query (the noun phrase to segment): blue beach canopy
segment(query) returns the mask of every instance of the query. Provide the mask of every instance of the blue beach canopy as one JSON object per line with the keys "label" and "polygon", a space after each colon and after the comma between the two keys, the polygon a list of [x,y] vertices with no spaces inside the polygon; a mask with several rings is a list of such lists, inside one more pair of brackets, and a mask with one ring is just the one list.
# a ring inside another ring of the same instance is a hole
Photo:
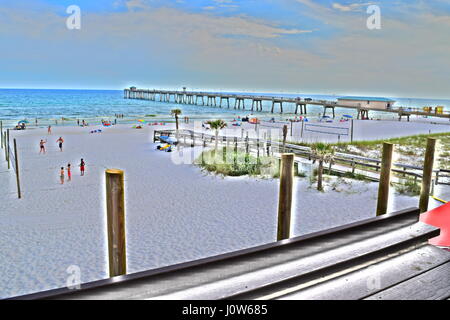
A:
{"label": "blue beach canopy", "polygon": [[24,123],[26,124],[30,122],[26,120],[22,120],[18,122],[19,124]]}
{"label": "blue beach canopy", "polygon": [[169,144],[173,144],[177,142],[178,141],[174,138],[173,138],[166,136],[160,136],[160,140]]}
{"label": "blue beach canopy", "polygon": [[343,117],[349,118],[353,118],[353,116],[349,115],[343,115]]}

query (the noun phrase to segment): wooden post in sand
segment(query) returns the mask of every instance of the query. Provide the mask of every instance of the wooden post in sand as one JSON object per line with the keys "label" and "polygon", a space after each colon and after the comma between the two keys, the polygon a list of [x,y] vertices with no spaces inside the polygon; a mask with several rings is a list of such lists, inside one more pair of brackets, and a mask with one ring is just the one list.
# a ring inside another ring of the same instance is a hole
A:
{"label": "wooden post in sand", "polygon": [[424,166],[423,171],[421,192],[420,195],[419,208],[421,213],[428,211],[428,206],[433,172],[434,158],[435,160],[436,138],[427,138],[427,145],[425,155]]}
{"label": "wooden post in sand", "polygon": [[227,160],[227,141],[225,136],[223,136],[222,141],[223,145],[222,150],[222,157],[223,163],[226,163],[227,162],[226,158]]}
{"label": "wooden post in sand", "polygon": [[18,155],[17,148],[16,139],[14,139],[14,156],[15,162],[16,180],[17,184],[18,198],[21,199],[21,195],[20,180],[19,172],[18,159]]}
{"label": "wooden post in sand", "polygon": [[6,150],[7,160],[6,158],[8,165],[8,169],[10,169],[10,151],[9,144],[10,138],[9,140],[10,135],[9,133],[9,129],[7,129],[6,134],[6,138],[5,142],[6,146]]}
{"label": "wooden post in sand", "polygon": [[238,137],[234,137],[234,157],[233,155],[234,166],[236,169],[237,165],[238,149]]}
{"label": "wooden post in sand", "polygon": [[245,143],[246,149],[246,153],[248,156],[249,152],[249,142],[248,131],[246,134]]}
{"label": "wooden post in sand", "polygon": [[378,216],[383,215],[387,213],[387,209],[389,196],[390,183],[391,173],[393,154],[393,144],[389,143],[383,143],[383,150],[382,157],[380,178],[378,194],[378,199],[376,215]]}
{"label": "wooden post in sand", "polygon": [[302,119],[301,134],[301,138],[303,138],[304,126],[304,119]]}
{"label": "wooden post in sand", "polygon": [[354,133],[354,119],[351,119],[351,143],[353,143]]}
{"label": "wooden post in sand", "polygon": [[5,158],[5,162],[7,159],[7,155],[6,140],[6,132],[4,132],[2,136],[3,146],[4,144]]}
{"label": "wooden post in sand", "polygon": [[281,152],[285,152],[285,146],[287,137],[288,127],[287,125],[284,125],[282,130],[283,138],[283,151]]}
{"label": "wooden post in sand", "polygon": [[125,223],[124,174],[123,170],[113,169],[108,169],[106,172],[106,194],[107,216],[108,249],[109,253],[109,269],[110,277],[120,276],[126,274],[126,255],[125,232]]}
{"label": "wooden post in sand", "polygon": [[2,121],[0,121],[0,125],[1,139],[1,147],[3,150],[3,126]]}
{"label": "wooden post in sand", "polygon": [[290,235],[291,213],[292,202],[293,194],[293,184],[294,178],[293,174],[294,160],[294,154],[282,154],[281,157],[280,182],[279,196],[278,215],[277,242],[285,239],[289,239]]}
{"label": "wooden post in sand", "polygon": [[256,144],[257,152],[257,161],[259,164],[260,152],[260,141],[258,137]]}

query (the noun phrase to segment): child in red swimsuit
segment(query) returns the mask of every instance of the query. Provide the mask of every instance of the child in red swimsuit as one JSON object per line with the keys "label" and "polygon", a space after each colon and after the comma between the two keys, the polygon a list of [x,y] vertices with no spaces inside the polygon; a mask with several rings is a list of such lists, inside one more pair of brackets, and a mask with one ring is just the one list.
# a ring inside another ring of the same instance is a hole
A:
{"label": "child in red swimsuit", "polygon": [[80,167],[81,175],[82,176],[84,176],[85,168],[85,163],[83,159],[81,159]]}

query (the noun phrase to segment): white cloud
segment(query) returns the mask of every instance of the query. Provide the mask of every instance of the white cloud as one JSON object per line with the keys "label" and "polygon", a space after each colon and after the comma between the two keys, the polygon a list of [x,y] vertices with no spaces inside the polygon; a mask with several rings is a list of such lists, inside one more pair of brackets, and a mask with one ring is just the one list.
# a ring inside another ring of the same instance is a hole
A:
{"label": "white cloud", "polygon": [[141,9],[147,9],[148,7],[148,5],[142,0],[129,0],[125,1],[125,4],[128,9],[128,10]]}
{"label": "white cloud", "polygon": [[347,5],[345,5],[338,3],[333,3],[331,7],[335,9],[344,12],[350,12],[361,11],[362,7],[366,7],[372,4],[370,3],[355,3]]}

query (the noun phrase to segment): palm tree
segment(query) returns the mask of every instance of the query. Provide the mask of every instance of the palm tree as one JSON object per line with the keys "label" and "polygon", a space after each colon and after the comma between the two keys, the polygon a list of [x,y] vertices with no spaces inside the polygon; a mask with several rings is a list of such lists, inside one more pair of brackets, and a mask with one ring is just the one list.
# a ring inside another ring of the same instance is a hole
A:
{"label": "palm tree", "polygon": [[179,129],[179,123],[178,119],[179,115],[183,114],[182,113],[182,110],[178,109],[172,109],[171,111],[171,115],[174,116],[175,116],[176,124],[176,129],[177,133]]}
{"label": "palm tree", "polygon": [[334,148],[329,144],[324,143],[320,142],[317,142],[311,146],[311,155],[314,160],[319,162],[318,175],[318,184],[317,189],[320,191],[324,190],[323,189],[322,183],[323,181],[323,164],[327,162],[331,162],[333,161],[334,153]]}
{"label": "palm tree", "polygon": [[220,120],[213,120],[207,121],[207,124],[209,124],[211,129],[217,130],[215,132],[215,150],[217,153],[218,143],[218,139],[219,131],[227,126],[226,122],[223,122],[225,121],[218,119]]}

